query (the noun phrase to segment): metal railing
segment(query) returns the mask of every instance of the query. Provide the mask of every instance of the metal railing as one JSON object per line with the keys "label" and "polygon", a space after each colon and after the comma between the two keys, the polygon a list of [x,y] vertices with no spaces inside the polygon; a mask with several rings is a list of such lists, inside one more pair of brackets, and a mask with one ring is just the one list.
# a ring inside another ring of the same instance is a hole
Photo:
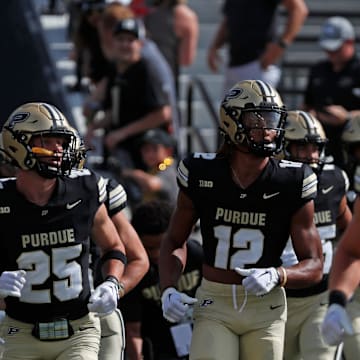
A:
{"label": "metal railing", "polygon": [[[192,148],[194,137],[195,137],[199,144],[203,152],[210,152],[209,147],[204,138],[201,132],[201,128],[194,127],[193,105],[194,101],[194,92],[196,88],[199,92],[201,98],[205,104],[210,116],[211,123],[216,131],[218,128],[218,114],[214,106],[207,90],[204,84],[203,80],[196,76],[192,76],[187,86],[186,95],[186,120],[185,125],[186,131],[186,150],[188,153],[193,151],[193,146]],[[216,146],[217,148],[220,144],[221,139],[219,134],[217,131]]]}

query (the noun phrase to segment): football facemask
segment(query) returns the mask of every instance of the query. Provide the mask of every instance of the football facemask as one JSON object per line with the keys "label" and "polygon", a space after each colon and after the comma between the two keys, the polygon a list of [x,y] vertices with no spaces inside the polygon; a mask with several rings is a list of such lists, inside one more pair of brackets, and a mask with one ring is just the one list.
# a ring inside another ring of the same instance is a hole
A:
{"label": "football facemask", "polygon": [[261,156],[267,156],[275,154],[281,151],[282,145],[282,141],[284,130],[282,129],[283,125],[283,113],[276,111],[248,111],[246,110],[242,112],[241,120],[247,144],[250,149],[250,151]]}

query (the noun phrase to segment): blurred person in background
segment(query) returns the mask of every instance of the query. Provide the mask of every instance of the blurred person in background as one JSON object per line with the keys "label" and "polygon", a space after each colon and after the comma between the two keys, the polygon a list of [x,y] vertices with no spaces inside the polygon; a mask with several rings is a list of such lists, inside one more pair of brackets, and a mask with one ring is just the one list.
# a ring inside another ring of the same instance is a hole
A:
{"label": "blurred person in background", "polygon": [[349,20],[343,17],[335,16],[327,19],[324,23],[321,29],[319,39],[319,46],[323,49],[326,54],[326,60],[317,63],[311,67],[308,77],[308,81],[304,96],[304,108],[308,111],[313,112],[322,124],[325,130],[326,135],[329,140],[326,150],[326,154],[332,156],[335,164],[344,169],[344,161],[341,140],[341,135],[345,125],[354,116],[360,114],[360,58],[356,55],[355,38],[355,31],[353,26]]}
{"label": "blurred person in background", "polygon": [[356,194],[360,193],[360,115],[354,115],[345,125],[341,136],[343,155],[344,161],[345,163],[344,168],[348,175],[350,183],[350,188],[348,194],[348,202],[351,210],[356,197]]}
{"label": "blurred person in background", "polygon": [[106,131],[103,140],[105,156],[104,163],[105,167],[110,154],[119,160],[122,166],[143,168],[143,165],[137,143],[145,131],[154,128],[162,128],[166,131],[171,131],[172,120],[171,107],[168,94],[161,86],[160,82],[149,63],[142,56],[142,51],[144,36],[144,29],[140,21],[135,18],[128,18],[118,22],[114,29],[114,37],[115,73],[108,80],[103,108],[106,116],[99,122],[93,122],[88,125],[87,132],[87,139],[89,143],[96,128],[102,128]]}
{"label": "blurred person in background", "polygon": [[75,70],[76,80],[74,84],[68,88],[71,91],[80,91],[84,90],[83,81],[87,77],[90,81],[90,85],[96,85],[100,80],[104,70],[107,66],[107,62],[103,55],[97,30],[97,26],[105,5],[103,0],[87,0],[77,5],[79,8],[79,14],[75,15],[73,27],[71,30],[72,39],[74,46],[69,56],[74,60],[76,65]]}
{"label": "blurred person in background", "polygon": [[[130,7],[118,2],[113,2],[106,5],[98,22],[98,30],[101,49],[108,62],[108,66],[103,68],[104,72],[100,81],[98,82],[96,87],[92,87],[90,95],[86,99],[83,105],[83,112],[91,128],[93,122],[97,120],[97,115],[101,114],[104,109],[104,103],[106,96],[107,87],[110,79],[116,75],[114,47],[115,43],[114,34],[114,26],[120,21],[127,18],[133,18],[134,14]],[[178,112],[174,79],[170,67],[154,42],[145,36],[142,40],[141,54],[154,79],[154,81],[167,97],[171,107],[171,126],[173,134],[177,136],[179,132],[180,122],[180,117]]]}
{"label": "blurred person in background", "polygon": [[157,199],[169,202],[175,204],[177,196],[177,184],[176,180],[177,170],[177,160],[175,157],[175,139],[165,131],[161,129],[152,129],[147,131],[139,141],[138,145],[140,149],[142,160],[145,166],[145,169],[128,168],[121,171],[120,178],[124,179],[125,184],[131,181],[138,189],[138,199],[133,199],[135,203]]}
{"label": "blurred person in background", "polygon": [[187,4],[187,0],[151,0],[148,13],[144,18],[144,24],[149,38],[154,41],[168,62],[172,70],[174,76],[177,93],[179,95],[179,79],[181,67],[186,66],[190,66],[195,60],[197,54],[197,50],[199,33],[199,24],[197,15]]}
{"label": "blurred person in background", "polygon": [[[126,355],[128,360],[183,360],[188,359],[188,343],[191,337],[192,327],[192,317],[190,311],[180,325],[175,325],[168,321],[162,316],[161,301],[161,294],[159,284],[159,273],[158,266],[161,242],[168,228],[174,205],[166,201],[156,200],[151,200],[140,204],[135,208],[131,222],[138,233],[149,257],[150,269],[138,285],[122,299],[120,306],[125,320],[126,332]],[[176,286],[188,296],[194,296],[196,290],[200,283],[202,259],[203,255],[201,246],[198,241],[190,237],[186,243],[186,247],[188,256],[184,271]],[[185,339],[175,331],[185,331],[189,337]]]}
{"label": "blurred person in background", "polygon": [[[214,72],[218,72],[222,61],[219,51],[224,45],[228,45],[228,62],[225,68],[225,79],[224,90],[229,89],[237,81],[248,79],[264,80],[276,88],[281,76],[281,71],[277,64],[300,30],[308,15],[308,9],[304,0],[224,0],[222,9],[223,17],[208,49],[207,60],[209,68]],[[287,12],[287,20],[282,34],[277,34],[276,14],[281,4]]]}

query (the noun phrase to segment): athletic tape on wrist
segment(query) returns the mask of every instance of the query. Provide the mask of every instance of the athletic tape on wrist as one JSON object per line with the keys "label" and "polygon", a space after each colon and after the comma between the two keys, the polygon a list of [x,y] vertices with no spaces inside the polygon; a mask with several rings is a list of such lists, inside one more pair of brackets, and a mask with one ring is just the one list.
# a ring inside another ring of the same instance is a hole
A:
{"label": "athletic tape on wrist", "polygon": [[347,298],[345,294],[341,291],[337,290],[332,290],[329,295],[329,305],[333,304],[337,304],[342,306],[345,307],[347,302]]}

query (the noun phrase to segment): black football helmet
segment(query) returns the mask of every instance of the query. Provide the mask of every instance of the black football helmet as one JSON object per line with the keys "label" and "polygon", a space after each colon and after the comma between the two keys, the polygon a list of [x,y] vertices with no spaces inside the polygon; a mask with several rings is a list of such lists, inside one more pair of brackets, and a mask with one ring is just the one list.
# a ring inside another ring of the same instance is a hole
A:
{"label": "black football helmet", "polygon": [[[223,100],[220,109],[220,132],[224,137],[226,142],[238,145],[246,145],[252,153],[261,156],[270,156],[279,153],[282,149],[284,130],[284,125],[286,118],[286,109],[279,94],[271,85],[259,80],[245,80],[237,83],[228,91]],[[272,141],[264,141],[264,131],[271,130],[274,134]]]}

